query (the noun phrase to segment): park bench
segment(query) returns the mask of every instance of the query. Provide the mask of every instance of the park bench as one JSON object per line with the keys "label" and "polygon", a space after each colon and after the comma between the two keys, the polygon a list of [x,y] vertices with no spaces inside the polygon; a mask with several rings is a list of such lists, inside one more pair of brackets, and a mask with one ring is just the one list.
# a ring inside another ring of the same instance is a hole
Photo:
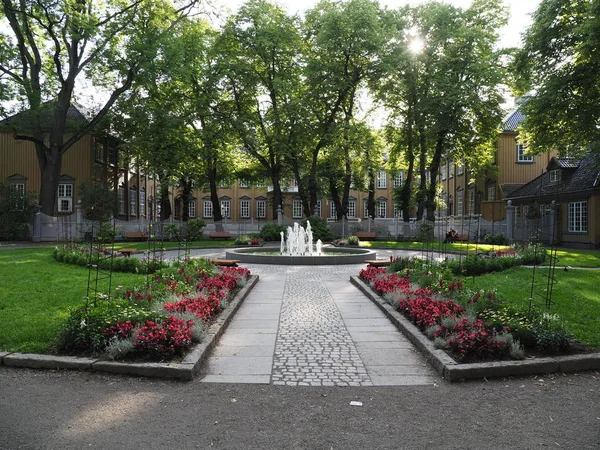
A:
{"label": "park bench", "polygon": [[391,265],[392,261],[388,259],[389,260],[367,260],[363,261],[370,266],[375,267],[385,267]]}
{"label": "park bench", "polygon": [[218,266],[237,267],[237,264],[242,261],[241,260],[223,259],[214,259],[210,261],[212,262],[211,263]]}
{"label": "park bench", "polygon": [[376,238],[376,232],[360,231],[359,231],[355,233],[355,236],[362,240],[375,240]]}
{"label": "park bench", "polygon": [[140,250],[133,248],[123,248],[121,249],[115,250],[120,253],[126,257],[130,257],[131,255],[132,254],[137,252]]}
{"label": "park bench", "polygon": [[124,233],[125,238],[128,240],[145,240],[149,237],[147,232],[137,231],[128,231]]}
{"label": "park bench", "polygon": [[469,235],[467,234],[459,234],[455,237],[455,241],[460,241],[465,242],[469,241]]}
{"label": "park bench", "polygon": [[212,239],[229,239],[231,238],[231,234],[229,232],[225,231],[213,231],[209,233],[209,238]]}

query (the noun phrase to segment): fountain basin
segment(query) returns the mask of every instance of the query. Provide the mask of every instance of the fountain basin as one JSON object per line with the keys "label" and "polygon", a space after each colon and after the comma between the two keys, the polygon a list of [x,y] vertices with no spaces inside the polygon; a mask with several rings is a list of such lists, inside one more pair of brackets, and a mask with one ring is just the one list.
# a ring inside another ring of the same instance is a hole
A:
{"label": "fountain basin", "polygon": [[314,255],[297,256],[265,254],[270,253],[275,249],[271,248],[258,249],[256,248],[239,248],[226,251],[226,259],[237,259],[245,263],[260,264],[289,265],[329,265],[360,264],[369,259],[376,259],[376,252],[368,249],[352,248],[328,248],[325,250],[330,254],[318,256]]}

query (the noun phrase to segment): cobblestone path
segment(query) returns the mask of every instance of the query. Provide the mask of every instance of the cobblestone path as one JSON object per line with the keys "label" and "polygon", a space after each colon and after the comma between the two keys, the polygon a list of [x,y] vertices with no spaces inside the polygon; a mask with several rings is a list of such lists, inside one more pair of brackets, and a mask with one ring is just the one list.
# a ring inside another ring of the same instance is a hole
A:
{"label": "cobblestone path", "polygon": [[363,265],[331,266],[276,266],[247,264],[252,273],[260,275],[260,281],[241,306],[208,361],[204,382],[265,383],[296,386],[357,386],[433,384],[438,377],[424,359],[373,303],[349,282],[349,276],[358,274]]}

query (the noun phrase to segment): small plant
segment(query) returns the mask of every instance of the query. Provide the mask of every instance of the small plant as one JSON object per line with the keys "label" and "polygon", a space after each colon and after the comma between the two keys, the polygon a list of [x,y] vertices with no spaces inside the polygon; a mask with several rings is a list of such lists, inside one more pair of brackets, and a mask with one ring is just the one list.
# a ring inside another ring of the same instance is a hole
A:
{"label": "small plant", "polygon": [[258,235],[266,241],[280,241],[281,237],[280,233],[284,231],[284,236],[285,238],[286,227],[278,225],[274,223],[266,223],[262,228]]}
{"label": "small plant", "polygon": [[171,240],[174,241],[180,241],[182,236],[182,229],[179,225],[175,224],[171,224],[169,225],[165,225],[163,229],[164,234]]}
{"label": "small plant", "polygon": [[241,235],[236,238],[234,242],[235,245],[249,245],[250,241],[250,237],[247,235]]}
{"label": "small plant", "polygon": [[358,237],[356,236],[349,236],[347,239],[347,243],[350,245],[354,245],[358,246],[360,243],[360,241]]}
{"label": "small plant", "polygon": [[201,219],[189,219],[185,224],[185,236],[187,241],[196,241],[201,240],[203,235],[203,231],[206,226],[206,222]]}

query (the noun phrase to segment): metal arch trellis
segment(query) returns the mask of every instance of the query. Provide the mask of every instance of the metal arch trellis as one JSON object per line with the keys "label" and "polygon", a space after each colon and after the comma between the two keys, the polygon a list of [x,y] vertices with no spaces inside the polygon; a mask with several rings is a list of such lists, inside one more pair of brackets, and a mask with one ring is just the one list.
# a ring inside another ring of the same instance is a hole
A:
{"label": "metal arch trellis", "polygon": [[[542,305],[546,312],[550,312],[551,308],[553,304],[552,297],[554,285],[558,282],[556,275],[558,237],[558,230],[560,223],[557,213],[560,203],[556,201],[561,199],[561,194],[559,189],[561,183],[557,183],[555,197],[551,204],[550,216],[552,221],[550,224],[550,233],[546,236],[542,236],[542,224],[543,218],[542,214],[538,212],[536,222],[536,227],[538,231],[538,236],[534,243],[534,263],[532,271],[530,295],[528,309],[529,314],[532,315],[537,305],[536,299],[540,299]],[[545,263],[537,264],[539,246],[543,241],[542,237],[548,237],[550,245],[547,254],[548,263],[547,266],[547,273],[538,274],[538,266],[542,265]],[[538,208],[541,208],[542,188],[543,179],[541,179],[538,199]]]}

